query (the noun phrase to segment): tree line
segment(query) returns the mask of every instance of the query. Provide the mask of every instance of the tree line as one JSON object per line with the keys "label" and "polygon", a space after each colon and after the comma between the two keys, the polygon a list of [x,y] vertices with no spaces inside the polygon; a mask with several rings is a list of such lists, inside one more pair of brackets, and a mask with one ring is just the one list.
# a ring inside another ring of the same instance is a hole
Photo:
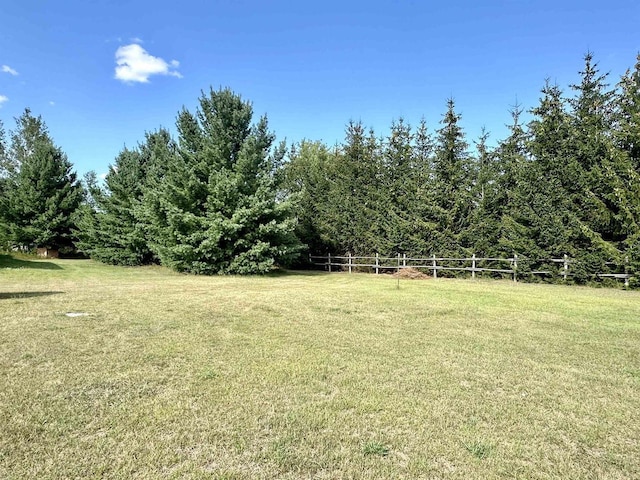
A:
{"label": "tree line", "polygon": [[138,147],[122,149],[101,185],[92,173],[81,186],[63,152],[53,144],[42,119],[26,111],[7,140],[0,130],[0,240],[11,246],[50,246],[74,248],[100,261],[124,265],[161,263],[179,271],[198,273],[265,273],[277,266],[303,260],[305,252],[428,256],[512,256],[541,260],[568,255],[575,259],[574,280],[588,281],[609,262],[625,263],[630,272],[640,271],[640,58],[612,87],[589,52],[577,80],[565,93],[560,86],[545,82],[537,105],[529,111],[532,120],[524,123],[522,106],[512,107],[508,136],[491,147],[485,130],[477,139],[468,140],[453,98],[448,100],[440,123],[432,130],[424,119],[415,127],[400,119],[392,123],[387,135],[381,137],[358,121],[347,124],[344,142],[334,146],[306,139],[288,148],[276,142],[264,116],[253,123],[252,105],[228,89],[202,93],[196,113],[183,109],[176,118],[176,140],[164,128],[147,134]]}
{"label": "tree line", "polygon": [[334,148],[320,142],[304,141],[294,147],[286,169],[287,190],[298,198],[298,237],[314,252],[348,252],[358,255],[405,253],[414,256],[469,257],[472,253],[485,257],[509,257],[516,253],[523,258],[518,267],[527,269],[527,259],[546,260],[567,255],[577,260],[573,268],[575,281],[587,281],[603,270],[607,262],[628,263],[629,272],[640,270],[640,58],[612,89],[607,83],[608,75],[601,73],[589,52],[577,82],[569,87],[572,94],[567,96],[559,86],[546,81],[538,104],[530,110],[531,120],[524,124],[522,106],[513,106],[507,137],[489,148],[487,131],[470,142],[461,125],[461,118],[451,98],[437,128],[430,130],[424,119],[414,129],[401,119],[393,123],[387,136],[381,138],[358,122],[349,123],[343,144]]}

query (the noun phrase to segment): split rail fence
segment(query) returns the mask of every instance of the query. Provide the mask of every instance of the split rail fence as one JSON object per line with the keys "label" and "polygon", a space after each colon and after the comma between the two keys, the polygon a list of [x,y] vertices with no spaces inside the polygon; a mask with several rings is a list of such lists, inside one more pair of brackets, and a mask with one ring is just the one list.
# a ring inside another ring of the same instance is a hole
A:
{"label": "split rail fence", "polygon": [[[437,257],[435,256],[420,258],[407,257],[406,254],[389,257],[384,257],[377,254],[373,256],[356,256],[349,253],[341,256],[328,254],[324,256],[310,255],[309,260],[311,264],[324,267],[328,272],[337,271],[346,271],[351,272],[366,269],[377,274],[387,271],[399,271],[404,268],[412,268],[420,270],[430,270],[433,278],[438,278],[438,272],[470,272],[473,279],[480,273],[487,272],[492,274],[509,275],[515,283],[518,279],[518,255],[508,258],[482,257],[473,256],[465,258]],[[565,282],[572,274],[570,266],[574,261],[566,255],[562,258],[541,259],[533,261],[526,259],[530,264],[557,265],[558,269],[527,270],[525,274],[543,276],[559,276]],[[625,264],[623,272],[597,273],[598,278],[612,278],[624,281],[625,286],[629,285],[631,274],[627,273]],[[612,262],[605,264],[608,266],[620,269],[619,265]]]}

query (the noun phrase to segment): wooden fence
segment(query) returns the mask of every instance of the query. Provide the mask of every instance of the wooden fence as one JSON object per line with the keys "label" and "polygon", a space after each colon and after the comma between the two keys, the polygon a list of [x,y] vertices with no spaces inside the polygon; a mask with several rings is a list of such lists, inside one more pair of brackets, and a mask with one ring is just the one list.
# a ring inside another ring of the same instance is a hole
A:
{"label": "wooden fence", "polygon": [[[399,271],[404,268],[410,268],[430,270],[433,278],[438,278],[438,272],[446,271],[459,272],[469,272],[474,280],[477,274],[485,272],[493,274],[509,275],[515,283],[518,279],[518,255],[508,258],[482,257],[473,256],[465,258],[437,257],[414,258],[399,254],[393,257],[384,257],[377,254],[373,256],[354,256],[349,253],[341,256],[329,254],[325,256],[310,255],[309,260],[311,264],[324,267],[330,272],[335,271],[347,271],[351,273],[357,269],[369,269],[377,273],[388,271]],[[528,275],[549,276],[560,276],[564,282],[573,274],[570,267],[574,261],[566,255],[562,258],[540,259],[534,260],[522,258],[532,264],[558,264],[558,269],[537,270],[533,269],[526,271]],[[624,272],[599,273],[595,274],[600,278],[612,278],[624,281],[624,285],[628,287],[631,276],[624,265]],[[605,265],[619,267],[616,263],[610,262]]]}

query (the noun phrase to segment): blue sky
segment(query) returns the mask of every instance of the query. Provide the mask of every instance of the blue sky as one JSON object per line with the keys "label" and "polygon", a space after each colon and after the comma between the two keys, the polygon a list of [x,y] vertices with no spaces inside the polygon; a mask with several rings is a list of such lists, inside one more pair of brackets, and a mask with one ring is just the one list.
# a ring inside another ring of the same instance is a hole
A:
{"label": "blue sky", "polygon": [[227,85],[253,103],[256,115],[266,114],[279,140],[321,139],[331,144],[342,140],[346,122],[357,119],[385,135],[392,120],[401,116],[414,125],[424,116],[431,129],[437,128],[448,97],[454,98],[470,141],[478,136],[483,125],[491,132],[494,143],[504,135],[509,109],[517,99],[526,109],[535,106],[545,77],[565,87],[577,80],[584,52],[591,49],[603,72],[611,72],[610,81],[615,84],[626,68],[631,67],[640,48],[640,2],[634,1],[454,1],[261,1],[98,1],[6,0],[0,7],[0,117],[7,128],[13,128],[13,119],[27,107],[44,118],[57,144],[66,152],[80,174],[92,169],[102,174],[124,145],[135,146],[145,133],[161,126],[174,130],[175,116],[182,106],[195,110],[200,91]]}

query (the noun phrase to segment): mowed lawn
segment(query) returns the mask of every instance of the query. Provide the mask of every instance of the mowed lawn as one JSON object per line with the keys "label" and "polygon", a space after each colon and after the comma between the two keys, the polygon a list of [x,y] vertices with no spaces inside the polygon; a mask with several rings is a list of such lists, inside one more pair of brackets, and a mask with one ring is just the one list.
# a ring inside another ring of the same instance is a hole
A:
{"label": "mowed lawn", "polygon": [[[152,478],[277,479],[500,478],[640,478],[640,293],[618,290],[538,285],[486,280],[400,280],[385,275],[293,273],[263,277],[200,277],[175,274],[159,267],[119,268],[78,260],[54,261],[10,260],[0,257],[0,478]],[[89,314],[68,318],[68,312]]]}

